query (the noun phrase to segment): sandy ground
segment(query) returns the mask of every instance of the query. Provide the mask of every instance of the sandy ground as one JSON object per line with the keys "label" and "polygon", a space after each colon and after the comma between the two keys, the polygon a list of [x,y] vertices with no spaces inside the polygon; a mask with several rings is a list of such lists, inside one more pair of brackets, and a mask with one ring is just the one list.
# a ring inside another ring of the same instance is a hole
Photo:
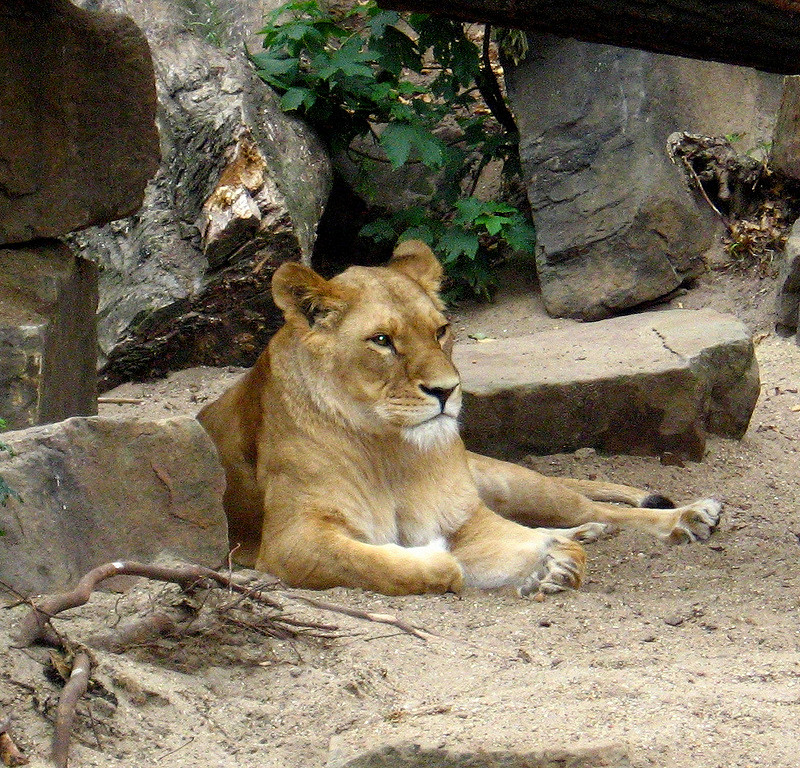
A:
{"label": "sandy ground", "polygon": [[[729,275],[714,275],[672,302],[672,306],[711,306],[741,315],[757,334],[763,393],[743,441],[712,439],[704,462],[665,467],[657,459],[587,453],[529,458],[530,466],[550,474],[615,480],[656,489],[680,500],[713,494],[725,502],[724,522],[709,544],[673,546],[621,531],[591,545],[588,581],[580,591],[549,597],[543,603],[492,593],[394,598],[337,589],[318,596],[336,604],[391,614],[434,633],[425,641],[388,626],[289,604],[292,616],[337,624],[336,638],[274,639],[263,632],[270,624],[256,606],[237,604],[215,612],[207,605],[194,631],[186,638],[143,644],[118,655],[96,650],[97,682],[76,726],[71,765],[254,768],[337,765],[348,755],[403,741],[458,751],[575,752],[590,746],[601,751],[596,765],[710,768],[792,767],[800,763],[800,568],[800,515],[798,481],[800,474],[800,348],[769,333],[773,283]],[[24,612],[21,606],[5,609],[0,627],[0,714],[10,715],[14,737],[35,765],[47,756],[56,686],[44,671],[45,651],[12,648],[8,632]],[[239,373],[234,370],[194,369],[156,383],[124,385],[111,395],[142,398],[141,404],[103,406],[103,412],[160,417],[195,411]],[[76,641],[147,612],[175,594],[162,586],[142,585],[126,595],[101,594],[58,626]],[[505,335],[564,324],[545,317],[535,296],[506,293],[492,308],[462,308],[455,317],[462,334]]]}

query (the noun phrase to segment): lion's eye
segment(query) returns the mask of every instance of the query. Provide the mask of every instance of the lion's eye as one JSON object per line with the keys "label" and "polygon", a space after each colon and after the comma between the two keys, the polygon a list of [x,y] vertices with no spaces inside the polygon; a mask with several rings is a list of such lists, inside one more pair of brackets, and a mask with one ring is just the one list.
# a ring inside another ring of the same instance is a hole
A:
{"label": "lion's eye", "polygon": [[371,342],[378,346],[383,347],[389,349],[393,349],[393,344],[392,340],[390,336],[386,334],[377,334],[367,339]]}
{"label": "lion's eye", "polygon": [[450,327],[449,322],[437,329],[436,333],[436,337],[437,341],[441,341],[447,333]]}

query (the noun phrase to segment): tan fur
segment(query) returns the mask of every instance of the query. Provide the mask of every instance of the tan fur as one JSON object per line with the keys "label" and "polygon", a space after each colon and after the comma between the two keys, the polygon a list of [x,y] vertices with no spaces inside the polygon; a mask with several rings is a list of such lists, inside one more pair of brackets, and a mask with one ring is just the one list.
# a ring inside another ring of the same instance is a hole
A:
{"label": "tan fur", "polygon": [[292,585],[312,588],[361,587],[389,594],[459,591],[464,583],[486,588],[513,586],[522,594],[579,586],[586,558],[579,542],[593,540],[603,528],[597,521],[632,525],[672,539],[706,537],[717,524],[719,505],[709,500],[678,509],[627,509],[608,502],[642,503],[648,493],[624,486],[580,481],[557,482],[518,466],[466,452],[455,424],[461,401],[460,380],[451,360],[452,335],[437,292],[443,271],[429,248],[416,240],[400,244],[387,268],[352,267],[329,281],[300,264],[285,264],[274,274],[273,295],[286,321],[252,369],[217,401],[204,408],[198,417],[213,438],[228,476],[225,497],[230,539],[236,561],[277,575]]}

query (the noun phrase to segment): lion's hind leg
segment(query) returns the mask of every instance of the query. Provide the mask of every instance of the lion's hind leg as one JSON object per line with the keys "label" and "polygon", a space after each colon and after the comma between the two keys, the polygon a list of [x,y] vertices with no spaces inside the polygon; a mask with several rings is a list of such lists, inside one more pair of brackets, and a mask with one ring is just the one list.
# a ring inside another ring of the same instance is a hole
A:
{"label": "lion's hind leg", "polygon": [[579,493],[589,499],[595,501],[630,505],[636,507],[662,509],[671,509],[677,506],[672,500],[665,495],[634,487],[620,484],[588,480],[568,478],[559,478],[555,480],[563,486]]}
{"label": "lion's hind leg", "polygon": [[591,509],[586,512],[591,515],[591,519],[624,527],[641,530],[663,539],[677,543],[689,541],[705,541],[712,535],[720,522],[722,505],[716,499],[702,499],[681,507],[671,508],[640,507],[632,508],[599,502],[591,502]]}

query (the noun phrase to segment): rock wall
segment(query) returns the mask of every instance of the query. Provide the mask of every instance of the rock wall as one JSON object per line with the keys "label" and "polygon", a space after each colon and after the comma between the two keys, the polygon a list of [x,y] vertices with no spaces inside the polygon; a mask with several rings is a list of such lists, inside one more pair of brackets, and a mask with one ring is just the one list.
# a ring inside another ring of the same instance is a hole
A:
{"label": "rock wall", "polygon": [[769,138],[781,96],[782,78],[746,69],[540,35],[530,35],[530,53],[519,66],[508,70],[509,96],[521,133],[521,153],[528,194],[538,231],[537,267],[546,306],[551,315],[598,319],[664,296],[703,271],[703,253],[712,243],[717,224],[709,207],[690,191],[681,170],[672,165],[665,149],[667,137],[677,129],[708,135],[741,134],[743,146],[752,147]]}
{"label": "rock wall", "polygon": [[153,118],[156,97],[149,49],[145,38],[129,18],[109,14],[89,13],[74,6],[67,0],[28,3],[23,0],[8,0],[0,14],[0,71],[4,72],[0,98],[0,244],[26,242],[37,238],[52,237],[131,214],[141,205],[144,187],[158,166],[158,138]]}
{"label": "rock wall", "polygon": [[156,94],[148,42],[129,18],[81,10],[66,0],[7,0],[0,9],[0,71],[3,75],[0,91],[0,247],[0,304],[0,414],[11,426],[20,427],[96,412],[96,342],[97,268],[92,262],[75,255],[55,237],[131,214],[142,202],[145,184],[159,166],[160,152],[154,117]]}
{"label": "rock wall", "polygon": [[0,414],[11,428],[17,429],[36,424],[58,421],[74,415],[90,415],[96,413],[96,349],[95,314],[97,303],[97,269],[91,261],[76,258],[61,241],[52,240],[14,247],[0,248]]}

